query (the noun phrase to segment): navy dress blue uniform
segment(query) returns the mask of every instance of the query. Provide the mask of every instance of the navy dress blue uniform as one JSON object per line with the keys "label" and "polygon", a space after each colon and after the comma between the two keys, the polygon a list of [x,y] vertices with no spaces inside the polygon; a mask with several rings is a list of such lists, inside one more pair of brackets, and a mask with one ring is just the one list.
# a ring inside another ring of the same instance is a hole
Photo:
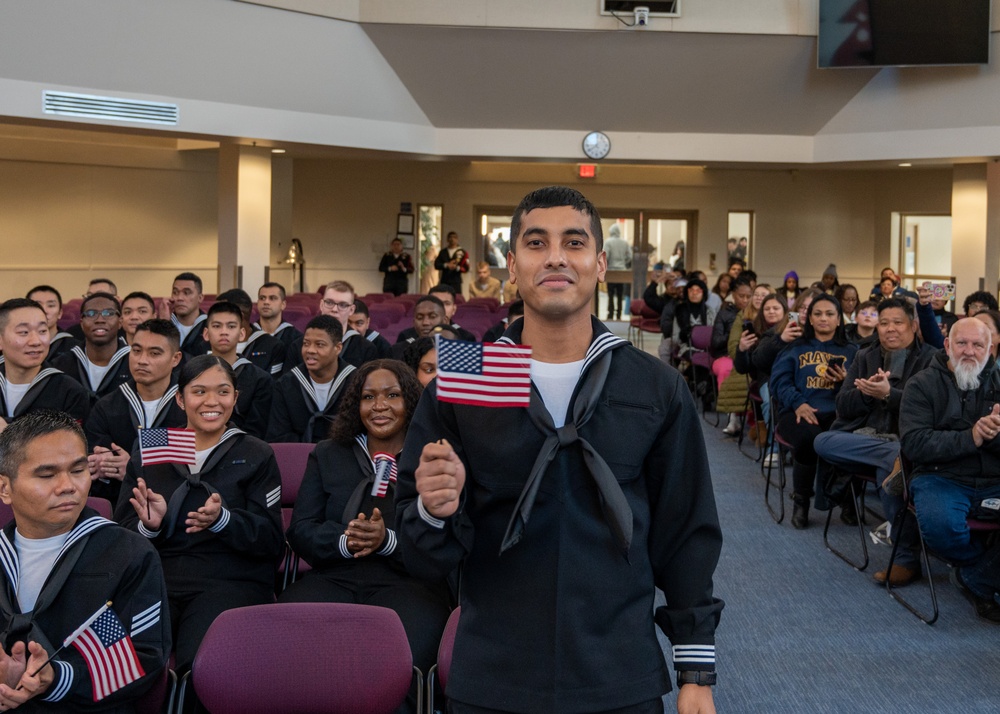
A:
{"label": "navy dress blue uniform", "polygon": [[89,366],[90,362],[83,347],[77,346],[50,361],[51,365],[77,380],[88,391],[92,407],[102,398],[115,391],[119,386],[132,380],[128,357],[130,348],[123,340],[119,340],[119,347],[109,362],[108,369],[101,380],[100,384],[95,386],[90,382]]}
{"label": "navy dress blue uniform", "polygon": [[267,442],[317,443],[327,438],[332,424],[337,415],[340,400],[349,377],[356,368],[340,358],[327,404],[321,408],[318,403],[318,398],[307,371],[303,366],[297,366],[275,383],[272,412],[267,435]]}
{"label": "navy dress blue uniform", "polygon": [[70,414],[81,424],[85,423],[90,413],[91,403],[88,390],[72,377],[55,368],[43,367],[32,381],[28,390],[11,415],[6,399],[6,385],[5,366],[0,360],[0,416],[9,422],[35,409],[52,409]]}

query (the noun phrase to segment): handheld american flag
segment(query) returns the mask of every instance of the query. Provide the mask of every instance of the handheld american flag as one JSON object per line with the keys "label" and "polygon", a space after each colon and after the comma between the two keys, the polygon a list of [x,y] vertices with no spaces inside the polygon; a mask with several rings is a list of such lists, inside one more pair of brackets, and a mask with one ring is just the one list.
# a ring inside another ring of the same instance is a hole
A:
{"label": "handheld american flag", "polygon": [[437,336],[438,367],[437,378],[437,396],[440,401],[487,407],[529,407],[531,390],[530,371],[531,348],[523,345],[514,346],[494,343],[482,344],[464,341],[443,339]]}
{"label": "handheld american flag", "polygon": [[86,662],[93,686],[93,701],[100,701],[109,695],[145,675],[131,640],[114,611],[105,606],[100,614],[82,629],[71,635],[73,645],[80,653]]}
{"label": "handheld american flag", "polygon": [[153,428],[139,430],[139,440],[142,466],[166,463],[188,464],[192,465],[196,464],[195,453],[195,435],[193,430],[177,428]]}
{"label": "handheld american flag", "polygon": [[397,471],[396,458],[390,454],[383,452],[376,452],[372,457],[375,467],[375,480],[372,488],[371,495],[375,497],[384,497],[387,495],[389,484],[396,482]]}

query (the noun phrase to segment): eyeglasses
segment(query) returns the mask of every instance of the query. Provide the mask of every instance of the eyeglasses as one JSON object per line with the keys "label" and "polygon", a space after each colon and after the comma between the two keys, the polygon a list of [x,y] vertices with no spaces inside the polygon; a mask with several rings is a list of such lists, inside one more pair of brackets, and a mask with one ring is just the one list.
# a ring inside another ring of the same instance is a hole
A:
{"label": "eyeglasses", "polygon": [[94,319],[98,316],[109,318],[120,314],[117,310],[110,308],[100,310],[90,309],[81,312],[81,318]]}
{"label": "eyeglasses", "polygon": [[331,309],[347,310],[354,306],[352,303],[342,302],[338,302],[331,300],[327,299],[323,299],[322,304],[326,307]]}
{"label": "eyeglasses", "polygon": [[878,311],[863,311],[859,313],[859,317],[860,316],[872,318],[878,318]]}

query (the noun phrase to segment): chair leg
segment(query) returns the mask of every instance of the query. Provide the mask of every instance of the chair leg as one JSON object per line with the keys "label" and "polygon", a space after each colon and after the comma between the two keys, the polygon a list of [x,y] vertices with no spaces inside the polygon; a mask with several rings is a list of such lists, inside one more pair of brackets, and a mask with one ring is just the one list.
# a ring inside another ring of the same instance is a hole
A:
{"label": "chair leg", "polygon": [[779,446],[778,482],[775,484],[777,491],[777,510],[773,507],[770,495],[770,491],[772,484],[772,477],[773,465],[766,466],[765,487],[765,504],[772,517],[778,525],[782,522],[785,514],[784,500],[783,495],[786,483],[786,478],[784,458],[784,449]]}
{"label": "chair leg", "polygon": [[428,714],[433,714],[434,712],[435,698],[434,691],[436,676],[437,664],[433,664],[428,672],[426,683],[425,710]]}
{"label": "chair leg", "polygon": [[[929,587],[932,610],[930,615],[917,608],[899,593],[900,588],[893,588],[890,577],[886,579],[886,589],[890,596],[902,605],[924,623],[932,625],[936,622],[939,616],[939,608],[927,550],[917,522],[918,538],[920,544],[922,568]],[[908,508],[902,508],[896,519],[897,523],[892,524],[892,532],[898,534],[893,539],[893,546],[886,572],[891,573],[899,545],[899,535],[906,520],[910,515]]]}
{"label": "chair leg", "polygon": [[[865,531],[864,520],[860,515],[864,512],[859,500],[855,485],[856,479],[852,478],[849,485],[851,501],[855,509],[855,513],[859,514],[857,526],[863,556],[860,561],[853,560],[843,552],[833,547],[829,540],[828,535],[835,507],[829,509],[823,533],[824,544],[829,551],[859,571],[864,571],[869,563],[869,556]],[[863,502],[863,491],[860,501]]]}

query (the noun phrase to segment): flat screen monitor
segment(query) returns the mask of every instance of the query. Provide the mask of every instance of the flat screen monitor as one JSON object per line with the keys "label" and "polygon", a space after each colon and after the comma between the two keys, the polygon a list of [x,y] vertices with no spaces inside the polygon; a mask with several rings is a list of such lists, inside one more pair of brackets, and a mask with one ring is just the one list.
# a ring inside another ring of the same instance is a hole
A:
{"label": "flat screen monitor", "polygon": [[849,67],[987,64],[989,59],[990,21],[990,0],[820,0],[820,14],[818,44],[818,64],[820,68]]}

